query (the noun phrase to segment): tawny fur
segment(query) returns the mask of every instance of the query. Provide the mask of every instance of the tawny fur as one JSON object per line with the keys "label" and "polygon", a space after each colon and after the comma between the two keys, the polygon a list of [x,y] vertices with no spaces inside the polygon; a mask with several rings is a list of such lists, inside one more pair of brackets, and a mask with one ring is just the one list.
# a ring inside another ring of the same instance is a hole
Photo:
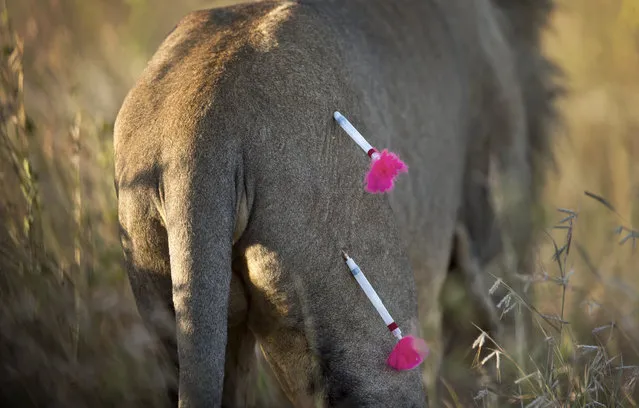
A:
{"label": "tawny fur", "polygon": [[[162,339],[178,373],[180,407],[251,406],[256,356],[251,351],[258,342],[289,400],[302,407],[319,401],[328,406],[393,407],[426,406],[420,371],[394,372],[383,365],[394,341],[343,265],[339,250],[346,249],[358,261],[400,326],[420,328],[433,350],[425,373],[432,383],[442,358],[439,294],[447,275],[458,224],[464,227],[466,265],[484,265],[502,251],[501,238],[508,229],[522,258],[528,241],[536,172],[532,154],[545,155],[550,94],[535,37],[512,40],[509,9],[498,9],[488,1],[299,0],[258,3],[191,13],[170,33],[123,104],[115,128],[115,171],[123,245],[140,314]],[[331,119],[334,110],[342,111],[373,144],[398,152],[411,169],[389,196],[367,194],[361,182],[369,161]],[[509,189],[502,223],[491,199],[491,161]],[[527,56],[535,57],[539,68],[518,62]]]}

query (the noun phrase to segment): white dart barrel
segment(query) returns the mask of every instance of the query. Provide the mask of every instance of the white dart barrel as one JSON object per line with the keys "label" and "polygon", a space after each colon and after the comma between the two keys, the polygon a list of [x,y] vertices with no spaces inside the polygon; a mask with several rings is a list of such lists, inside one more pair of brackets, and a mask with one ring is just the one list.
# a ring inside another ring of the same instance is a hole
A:
{"label": "white dart barrel", "polygon": [[336,111],[333,116],[336,121],[351,138],[354,141],[373,159],[375,159],[380,155],[377,152],[357,130],[340,112]]}
{"label": "white dart barrel", "polygon": [[353,259],[344,254],[345,261],[352,274],[379,314],[388,328],[396,338],[400,339],[402,338],[401,331],[385,307],[383,303],[363,273],[359,267],[354,261]]}

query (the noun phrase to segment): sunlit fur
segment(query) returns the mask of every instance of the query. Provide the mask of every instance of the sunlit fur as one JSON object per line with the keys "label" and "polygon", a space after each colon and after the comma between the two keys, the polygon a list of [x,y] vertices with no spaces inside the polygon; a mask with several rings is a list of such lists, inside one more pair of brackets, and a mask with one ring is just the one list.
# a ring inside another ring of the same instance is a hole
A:
{"label": "sunlit fur", "polygon": [[[330,406],[418,407],[426,404],[420,371],[395,372],[384,365],[394,341],[339,259],[342,248],[354,255],[400,326],[417,327],[418,313],[432,352],[427,362],[426,381],[433,385],[443,354],[439,295],[453,258],[456,269],[473,263],[481,266],[501,253],[501,237],[508,236],[524,261],[531,228],[530,216],[535,184],[534,157],[546,155],[546,123],[552,94],[546,84],[546,63],[538,54],[535,34],[544,19],[535,13],[529,32],[518,28],[529,17],[510,4],[500,10],[488,1],[305,0],[294,2],[264,2],[188,14],[165,40],[122,106],[115,128],[115,161],[122,239],[139,310],[151,328],[156,328],[179,367],[179,398],[181,407],[218,406],[250,406],[255,353],[247,352],[258,342],[290,400],[303,407],[319,400]],[[361,177],[370,162],[331,119],[335,109],[345,113],[372,144],[397,152],[410,168],[390,196],[367,194],[361,187]],[[175,332],[153,319],[159,306],[175,313]],[[502,181],[501,216],[493,205],[492,176]],[[456,253],[456,231],[465,231],[467,251]],[[481,275],[465,271],[481,285]]]}

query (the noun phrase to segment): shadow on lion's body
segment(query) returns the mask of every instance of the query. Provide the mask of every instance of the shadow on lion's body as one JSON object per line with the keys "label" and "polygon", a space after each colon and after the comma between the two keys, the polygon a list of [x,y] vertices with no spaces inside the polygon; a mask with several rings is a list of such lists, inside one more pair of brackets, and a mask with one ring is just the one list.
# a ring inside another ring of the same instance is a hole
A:
{"label": "shadow on lion's body", "polygon": [[[358,261],[404,331],[420,329],[433,348],[425,378],[432,384],[442,359],[440,293],[452,262],[474,286],[468,290],[485,309],[487,325],[498,325],[477,267],[494,259],[502,252],[502,236],[508,236],[522,267],[527,263],[526,248],[531,236],[530,215],[535,196],[537,156],[545,157],[552,88],[546,78],[550,70],[537,50],[537,34],[549,4],[521,2],[522,12],[505,1],[499,9],[488,1],[356,1],[305,0],[286,2],[263,2],[191,13],[170,33],[127,98],[117,119],[115,135],[116,179],[123,244],[139,309],[150,328],[161,336],[176,368],[179,360],[180,406],[252,405],[256,340],[287,395],[296,405],[309,406],[318,399],[331,406],[421,406],[426,403],[418,371],[396,373],[383,366],[394,341],[339,259],[344,248]],[[361,183],[369,160],[331,119],[335,109],[345,114],[373,145],[397,151],[410,168],[389,196],[365,194]],[[497,174],[506,188],[499,218],[494,210],[491,178]],[[511,21],[535,17],[530,30],[510,31]]]}

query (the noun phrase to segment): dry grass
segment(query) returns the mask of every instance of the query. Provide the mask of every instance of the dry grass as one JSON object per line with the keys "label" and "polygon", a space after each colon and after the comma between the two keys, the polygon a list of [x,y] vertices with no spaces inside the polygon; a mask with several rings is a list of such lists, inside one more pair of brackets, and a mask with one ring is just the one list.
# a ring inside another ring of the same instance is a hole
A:
{"label": "dry grass", "polygon": [[[0,209],[0,267],[2,271],[0,278],[0,353],[2,360],[0,371],[0,400],[3,406],[160,406],[164,381],[160,364],[154,354],[154,345],[141,323],[125,288],[118,252],[100,247],[104,239],[103,232],[91,227],[91,217],[99,211],[82,203],[84,184],[80,177],[80,126],[70,129],[70,140],[75,148],[66,178],[46,177],[47,183],[58,183],[46,186],[36,175],[55,170],[56,163],[42,160],[36,127],[24,104],[23,43],[9,25],[6,10],[1,9],[0,44],[4,58],[0,68],[0,169],[3,197]],[[46,220],[60,222],[66,229],[56,231]],[[51,203],[52,196],[62,202]],[[47,187],[55,192],[55,197],[47,191]],[[36,161],[41,169],[35,171]]]}
{"label": "dry grass", "polygon": [[[501,378],[493,374],[494,389],[488,388],[475,397],[477,406],[493,406],[497,394],[514,406],[531,407],[616,407],[637,406],[639,394],[635,386],[639,375],[639,269],[637,246],[639,217],[639,86],[639,5],[630,1],[566,0],[561,2],[546,37],[546,51],[564,69],[567,94],[559,105],[564,122],[555,147],[558,168],[550,173],[544,196],[548,234],[537,248],[537,271],[528,288],[535,293],[534,309],[541,340],[529,348],[525,365],[516,357],[514,348],[503,348],[481,333],[475,346],[477,368],[481,371],[500,363]],[[502,312],[515,313],[524,306],[513,292],[502,304]]]}
{"label": "dry grass", "polygon": [[[164,376],[152,342],[139,321],[122,266],[112,179],[111,124],[125,93],[164,34],[185,11],[214,3],[195,0],[172,2],[166,7],[156,7],[151,0],[13,0],[8,3],[19,38],[9,28],[7,14],[3,11],[0,38],[0,188],[4,193],[0,205],[0,342],[0,401],[10,406],[162,406]],[[538,271],[528,288],[535,293],[535,304],[523,305],[516,293],[509,293],[499,307],[504,314],[513,314],[525,307],[534,307],[540,339],[522,358],[514,345],[498,345],[482,333],[471,352],[476,353],[475,369],[492,381],[473,400],[477,406],[510,405],[524,407],[565,406],[588,407],[637,405],[636,383],[639,360],[639,278],[635,234],[639,223],[639,139],[639,16],[628,0],[562,0],[547,39],[547,51],[564,68],[569,93],[560,106],[565,122],[556,146],[558,170],[550,173],[544,196],[548,234],[538,247]],[[456,406],[456,390],[451,387],[444,399],[447,406]],[[262,382],[263,394],[268,394],[268,382]]]}

